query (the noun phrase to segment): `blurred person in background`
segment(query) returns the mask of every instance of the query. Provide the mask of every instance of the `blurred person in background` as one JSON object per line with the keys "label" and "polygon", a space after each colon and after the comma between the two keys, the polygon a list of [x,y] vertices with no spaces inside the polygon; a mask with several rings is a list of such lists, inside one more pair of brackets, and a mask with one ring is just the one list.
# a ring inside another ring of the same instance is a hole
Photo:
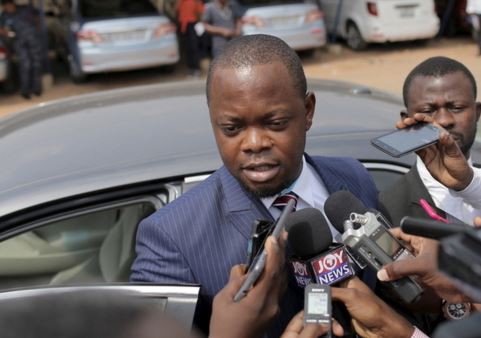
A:
{"label": "blurred person in background", "polygon": [[221,53],[228,41],[234,37],[240,35],[241,31],[241,16],[240,8],[229,0],[214,0],[206,5],[204,14],[202,20],[206,32],[212,36],[212,45],[211,56],[214,58]]}
{"label": "blurred person in background", "polygon": [[195,27],[202,17],[204,9],[204,3],[200,0],[179,0],[176,10],[182,44],[188,68],[188,74],[195,77],[200,76],[200,61],[201,55],[200,44],[201,42],[199,36],[202,34],[197,34]]}
{"label": "blurred person in background", "polygon": [[30,6],[17,7],[14,0],[2,0],[2,11],[0,15],[0,35],[12,41],[13,49],[18,61],[19,70],[20,90],[22,97],[26,99],[30,99],[32,94],[39,96],[42,94],[42,70],[43,48],[38,26],[38,13]]}
{"label": "blurred person in background", "polygon": [[470,17],[470,21],[473,31],[473,35],[476,40],[478,47],[478,55],[481,55],[481,33],[480,35],[481,27],[481,0],[467,0],[466,8],[466,12]]}

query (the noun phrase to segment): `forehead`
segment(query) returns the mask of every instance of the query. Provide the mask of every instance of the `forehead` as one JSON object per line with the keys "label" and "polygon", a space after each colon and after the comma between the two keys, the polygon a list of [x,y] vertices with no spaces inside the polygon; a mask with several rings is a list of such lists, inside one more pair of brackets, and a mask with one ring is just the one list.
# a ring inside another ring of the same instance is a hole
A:
{"label": "forehead", "polygon": [[407,93],[407,97],[408,101],[431,100],[442,98],[447,100],[462,99],[467,100],[474,99],[474,90],[471,82],[463,72],[459,71],[450,73],[440,76],[430,76],[418,75],[413,78]]}
{"label": "forehead", "polygon": [[221,66],[216,68],[212,75],[210,86],[210,102],[220,98],[224,102],[232,102],[229,100],[235,100],[244,97],[253,100],[262,98],[263,99],[270,97],[279,97],[279,95],[284,95],[291,96],[295,95],[300,96],[294,80],[284,64],[278,60],[267,64],[261,64],[238,67]]}

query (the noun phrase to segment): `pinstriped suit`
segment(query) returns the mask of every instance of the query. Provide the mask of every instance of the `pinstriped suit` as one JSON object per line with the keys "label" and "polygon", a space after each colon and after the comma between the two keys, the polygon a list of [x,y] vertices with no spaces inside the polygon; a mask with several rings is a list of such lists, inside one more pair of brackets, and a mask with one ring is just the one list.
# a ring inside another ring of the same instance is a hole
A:
{"label": "pinstriped suit", "polygon": [[[207,328],[212,298],[227,283],[230,270],[233,265],[245,262],[247,243],[254,219],[272,219],[271,215],[258,198],[256,198],[246,191],[224,166],[207,179],[174,201],[141,222],[137,235],[136,249],[137,257],[132,267],[131,281],[138,282],[173,283],[197,283],[202,285],[200,303],[196,312],[196,324],[201,328]],[[339,190],[347,189],[359,198],[368,207],[377,208],[377,190],[371,178],[364,167],[358,161],[348,158],[322,157],[310,157],[306,155],[306,159],[315,169],[322,179],[330,194]],[[268,337],[278,337],[292,316],[299,311],[303,303],[303,298],[298,296],[295,291],[289,288],[281,305],[281,314],[269,333]]]}

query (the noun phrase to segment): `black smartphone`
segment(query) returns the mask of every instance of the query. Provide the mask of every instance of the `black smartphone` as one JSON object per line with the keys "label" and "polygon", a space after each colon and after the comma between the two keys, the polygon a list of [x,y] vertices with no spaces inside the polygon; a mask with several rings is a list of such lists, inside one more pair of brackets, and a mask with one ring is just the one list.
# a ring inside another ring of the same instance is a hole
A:
{"label": "black smartphone", "polygon": [[[246,273],[247,277],[244,281],[239,290],[234,297],[234,302],[240,301],[246,295],[249,290],[256,282],[262,273],[266,264],[267,254],[265,249],[263,245],[262,248],[254,258],[249,268]],[[269,230],[271,235],[277,239],[281,236],[282,231],[285,227],[287,217],[293,209],[295,204],[295,200],[290,200],[287,204],[273,227],[272,231]]]}
{"label": "black smartphone", "polygon": [[439,140],[440,129],[432,124],[426,123],[421,123],[410,127],[393,131],[387,134],[378,137],[371,140],[372,145],[386,153],[394,157],[400,157],[412,152],[423,148],[435,143]]}
{"label": "black smartphone", "polygon": [[259,253],[264,246],[264,244],[267,238],[272,232],[274,228],[275,222],[267,220],[260,220],[258,219],[254,221],[251,237],[248,242],[247,256],[246,265],[246,271],[250,268],[255,258]]}

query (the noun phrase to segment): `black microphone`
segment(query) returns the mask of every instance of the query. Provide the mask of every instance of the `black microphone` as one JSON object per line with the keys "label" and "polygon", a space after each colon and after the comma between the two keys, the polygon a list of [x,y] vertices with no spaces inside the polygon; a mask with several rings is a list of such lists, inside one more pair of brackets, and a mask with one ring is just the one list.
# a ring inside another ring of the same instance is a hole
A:
{"label": "black microphone", "polygon": [[[345,280],[355,275],[343,244],[332,242],[332,235],[328,223],[320,211],[314,208],[305,208],[290,214],[286,221],[286,230],[288,233],[288,241],[289,249],[291,254],[288,260],[289,265],[298,287],[305,288],[307,284],[316,283],[327,285],[336,285]],[[344,304],[340,302],[333,302],[333,315],[340,324],[345,330],[344,337],[357,337],[351,323],[351,318]]]}
{"label": "black microphone", "polygon": [[[325,209],[326,215],[336,229],[342,233],[342,242],[357,255],[361,256],[365,263],[373,270],[377,272],[386,264],[413,256],[402,243],[390,233],[384,222],[378,219],[381,215],[378,211],[367,210],[359,199],[351,193],[347,191],[338,191],[329,196],[325,203]],[[406,277],[388,283],[402,300],[407,303],[412,303],[417,301],[424,290],[411,277]]]}
{"label": "black microphone", "polygon": [[326,220],[320,211],[314,208],[306,208],[290,214],[286,222],[286,230],[288,233],[288,242],[290,251],[292,254],[289,260],[289,264],[298,286],[303,287],[311,283],[318,283],[326,285],[332,285],[340,282],[355,275],[343,244],[332,242],[332,235]]}
{"label": "black microphone", "polygon": [[406,216],[401,219],[400,224],[402,231],[408,234],[434,239],[440,239],[452,235],[461,233],[465,233],[468,231],[472,231],[474,228],[464,223],[443,223],[438,221]]}

